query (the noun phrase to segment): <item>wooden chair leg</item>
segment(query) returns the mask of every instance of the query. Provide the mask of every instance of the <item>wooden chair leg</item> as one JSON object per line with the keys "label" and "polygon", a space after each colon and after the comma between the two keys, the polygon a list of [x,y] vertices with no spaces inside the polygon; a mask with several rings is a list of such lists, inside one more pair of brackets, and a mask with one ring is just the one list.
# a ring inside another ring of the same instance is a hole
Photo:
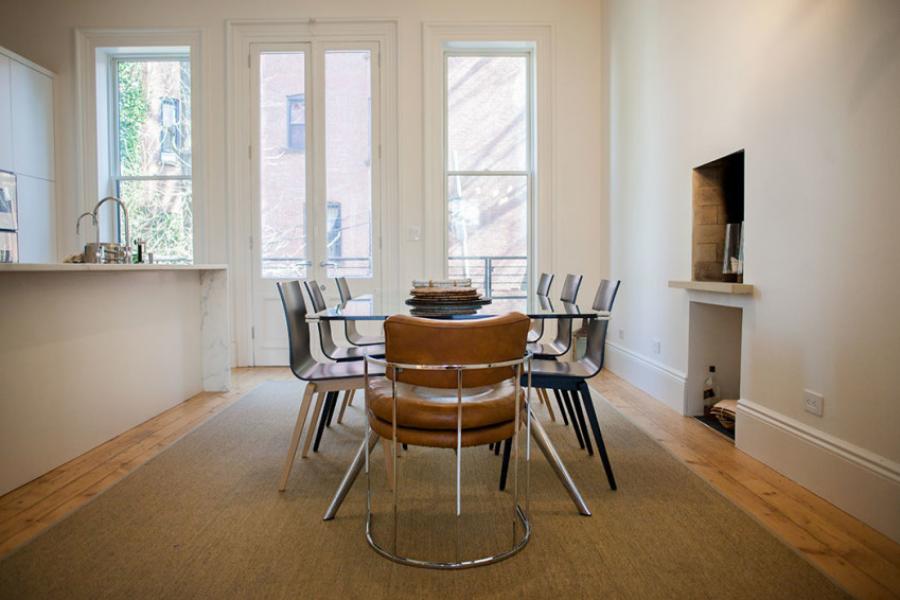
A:
{"label": "wooden chair leg", "polygon": [[555,423],[556,419],[555,414],[548,396],[546,390],[542,388],[538,388],[540,394],[546,407],[550,417],[551,421]]}
{"label": "wooden chair leg", "polygon": [[322,393],[318,393],[316,399],[316,403],[304,443],[302,455],[302,458],[307,458],[312,441],[315,435],[316,429],[318,423],[324,400],[327,394]]}
{"label": "wooden chair leg", "polygon": [[286,488],[286,484],[293,465],[300,440],[309,409],[311,398],[315,390],[315,384],[307,384],[300,407],[294,429],[292,434],[291,441],[283,469],[282,475],[278,490],[282,493]]}
{"label": "wooden chair leg", "polygon": [[356,391],[355,389],[351,389],[353,390],[349,390],[349,395],[347,404],[348,406],[352,406],[353,405],[353,401]]}
{"label": "wooden chair leg", "polygon": [[337,419],[337,424],[342,424],[343,417],[346,409],[349,403],[353,390],[346,390],[344,396],[339,413]]}

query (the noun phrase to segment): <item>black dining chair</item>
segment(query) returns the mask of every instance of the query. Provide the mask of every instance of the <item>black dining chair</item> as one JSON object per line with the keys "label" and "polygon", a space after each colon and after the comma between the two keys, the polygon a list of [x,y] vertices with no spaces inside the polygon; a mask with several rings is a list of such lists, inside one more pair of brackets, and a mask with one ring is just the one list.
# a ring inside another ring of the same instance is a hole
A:
{"label": "black dining chair", "polygon": [[[564,318],[557,320],[557,330],[555,338],[548,342],[536,342],[528,344],[528,349],[535,358],[544,359],[562,356],[567,353],[571,345],[572,337],[572,319]],[[583,277],[579,275],[567,274],[560,295],[560,302],[575,304],[579,290]]]}
{"label": "black dining chair", "polygon": [[[317,450],[325,418],[320,419],[323,409],[329,399],[336,396],[340,391],[350,392],[365,387],[364,365],[361,361],[332,363],[321,363],[316,360],[311,351],[311,339],[309,325],[306,320],[307,312],[299,281],[286,281],[276,283],[282,302],[287,325],[289,348],[290,368],[297,378],[307,383],[292,435],[278,490],[284,491],[295,459],[313,395],[316,394],[316,401],[303,449],[302,456],[307,458],[317,421],[319,426],[315,433]],[[370,367],[369,376],[378,376],[384,373],[373,372]]]}
{"label": "black dining chair", "polygon": [[[345,336],[350,343],[355,346],[372,346],[384,344],[384,336],[367,336],[359,333],[356,324],[353,320],[344,320]],[[342,303],[345,303],[353,298],[346,277],[337,277],[335,280],[339,294]]]}
{"label": "black dining chair", "polygon": [[[536,388],[551,389],[556,393],[565,396],[567,407],[571,405],[570,418],[581,447],[587,449],[589,456],[594,454],[588,431],[589,424],[611,489],[616,490],[616,482],[606,448],[604,444],[598,419],[593,404],[587,380],[597,375],[603,369],[605,353],[605,343],[609,321],[605,318],[589,319],[586,352],[583,358],[567,362],[548,359],[532,360],[531,373],[532,386]],[[595,311],[611,311],[620,285],[620,281],[603,280],[599,287],[592,306]]]}

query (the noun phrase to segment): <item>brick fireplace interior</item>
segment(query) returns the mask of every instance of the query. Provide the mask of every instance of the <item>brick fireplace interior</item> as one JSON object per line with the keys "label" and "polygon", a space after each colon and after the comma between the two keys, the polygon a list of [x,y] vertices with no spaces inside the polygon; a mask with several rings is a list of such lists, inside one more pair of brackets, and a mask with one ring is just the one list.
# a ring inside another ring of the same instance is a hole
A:
{"label": "brick fireplace interior", "polygon": [[727,277],[723,273],[723,264],[727,223],[742,223],[744,219],[744,150],[734,153],[697,167],[693,171],[692,277],[694,281],[725,281]]}

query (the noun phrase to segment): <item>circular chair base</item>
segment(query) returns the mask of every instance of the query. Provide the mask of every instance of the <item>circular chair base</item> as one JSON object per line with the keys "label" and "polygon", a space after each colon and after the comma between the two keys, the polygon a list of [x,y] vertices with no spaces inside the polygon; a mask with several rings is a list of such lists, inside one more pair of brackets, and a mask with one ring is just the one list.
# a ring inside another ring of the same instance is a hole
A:
{"label": "circular chair base", "polygon": [[369,545],[378,553],[384,557],[401,564],[415,567],[445,570],[453,570],[477,567],[496,563],[504,560],[514,555],[524,548],[530,540],[531,530],[530,522],[519,504],[516,504],[516,514],[523,528],[523,535],[510,549],[495,555],[455,562],[437,562],[396,555],[378,544],[374,539],[371,532],[371,513],[367,514],[366,529],[366,538]]}

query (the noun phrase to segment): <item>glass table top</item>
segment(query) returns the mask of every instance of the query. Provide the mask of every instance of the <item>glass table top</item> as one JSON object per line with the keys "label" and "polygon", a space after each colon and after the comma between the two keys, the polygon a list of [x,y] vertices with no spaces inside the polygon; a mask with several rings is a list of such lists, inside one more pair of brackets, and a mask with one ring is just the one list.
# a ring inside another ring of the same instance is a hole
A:
{"label": "glass table top", "polygon": [[534,319],[552,319],[569,318],[578,319],[609,318],[609,312],[593,310],[589,305],[568,303],[536,295],[525,298],[494,298],[490,303],[477,306],[469,305],[442,306],[436,307],[412,306],[406,303],[409,294],[387,293],[374,295],[370,294],[362,295],[345,302],[330,306],[325,310],[307,315],[309,320],[383,320],[392,315],[401,314],[434,318],[447,318],[454,319],[477,318],[514,312],[520,312]]}

